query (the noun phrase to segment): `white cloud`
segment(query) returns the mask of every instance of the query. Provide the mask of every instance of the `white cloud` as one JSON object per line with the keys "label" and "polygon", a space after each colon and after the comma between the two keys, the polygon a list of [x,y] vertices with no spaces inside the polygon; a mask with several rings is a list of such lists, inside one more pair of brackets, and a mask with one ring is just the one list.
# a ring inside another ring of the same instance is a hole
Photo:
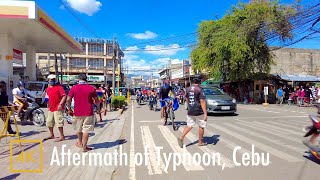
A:
{"label": "white cloud", "polygon": [[87,14],[87,15],[91,16],[95,13],[99,11],[102,5],[103,4],[99,1],[95,0],[65,0],[71,7],[72,8],[77,11],[81,13]]}
{"label": "white cloud", "polygon": [[155,33],[150,31],[146,31],[143,33],[128,33],[127,35],[133,38],[141,40],[152,39],[156,38],[157,37],[159,36]]}
{"label": "white cloud", "polygon": [[125,59],[124,66],[127,67],[127,65],[129,70],[128,72],[129,74],[140,75],[150,75],[152,67],[152,66],[147,64],[145,60],[139,58],[139,56],[135,55],[125,55]]}
{"label": "white cloud", "polygon": [[131,54],[135,53],[140,49],[136,46],[129,46],[131,47],[127,47],[124,51],[125,51],[125,54]]}
{"label": "white cloud", "polygon": [[159,55],[170,56],[177,54],[180,51],[185,50],[185,48],[182,48],[180,45],[176,44],[172,44],[167,46],[163,45],[157,45],[153,46],[147,45],[145,49],[146,50],[145,52],[149,54],[155,55]]}
{"label": "white cloud", "polygon": [[165,58],[161,58],[154,60],[149,63],[151,64],[153,68],[160,69],[164,68],[167,65],[169,65],[169,60],[171,59],[171,64],[175,64],[182,63],[182,60],[178,59]]}

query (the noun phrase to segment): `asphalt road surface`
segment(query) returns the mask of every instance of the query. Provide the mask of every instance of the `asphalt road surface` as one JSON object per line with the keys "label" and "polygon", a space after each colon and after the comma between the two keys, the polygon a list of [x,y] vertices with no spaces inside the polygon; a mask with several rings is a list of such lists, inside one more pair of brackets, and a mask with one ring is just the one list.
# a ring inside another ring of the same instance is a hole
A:
{"label": "asphalt road surface", "polygon": [[[181,125],[178,131],[174,131],[172,126],[162,126],[160,119],[160,111],[155,112],[148,110],[147,105],[138,105],[134,102],[128,110],[129,111],[122,136],[122,138],[127,139],[128,143],[122,145],[123,152],[128,153],[128,164],[119,166],[113,175],[113,179],[117,180],[124,179],[138,180],[143,179],[161,180],[166,179],[216,179],[239,180],[257,179],[261,180],[280,179],[301,180],[299,179],[318,180],[319,163],[311,156],[307,149],[302,143],[304,133],[302,129],[305,125],[310,125],[308,114],[316,114],[316,108],[302,108],[286,105],[282,106],[272,105],[265,107],[261,105],[238,105],[238,110],[237,115],[210,115],[208,119],[204,139],[209,145],[202,147],[197,146],[198,130],[197,126],[188,134],[185,140],[186,150],[182,149],[178,146],[177,139],[181,134],[185,126],[186,118],[186,112],[182,106],[176,113],[176,121]],[[194,159],[193,163],[185,163],[179,165],[179,158],[182,153],[191,155]],[[204,160],[199,163],[199,159]],[[146,150],[147,154],[143,154]],[[207,155],[211,155],[212,159]]]}

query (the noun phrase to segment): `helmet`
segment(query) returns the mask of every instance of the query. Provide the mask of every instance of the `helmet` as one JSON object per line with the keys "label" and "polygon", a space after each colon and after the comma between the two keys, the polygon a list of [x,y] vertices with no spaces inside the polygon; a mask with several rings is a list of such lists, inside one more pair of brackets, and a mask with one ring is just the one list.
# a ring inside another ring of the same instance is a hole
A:
{"label": "helmet", "polygon": [[53,74],[49,74],[51,75],[48,75],[47,79],[55,79],[57,77]]}
{"label": "helmet", "polygon": [[20,81],[19,81],[17,85],[19,87],[20,86],[24,87],[25,86],[24,82]]}

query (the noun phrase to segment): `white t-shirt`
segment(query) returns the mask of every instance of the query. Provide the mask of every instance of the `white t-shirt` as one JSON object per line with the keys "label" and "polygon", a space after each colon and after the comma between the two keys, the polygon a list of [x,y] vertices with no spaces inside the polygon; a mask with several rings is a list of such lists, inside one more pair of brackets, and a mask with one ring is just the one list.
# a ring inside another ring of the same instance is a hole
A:
{"label": "white t-shirt", "polygon": [[[15,95],[17,95],[21,97],[25,96],[27,93],[28,95],[27,90],[23,89],[24,90],[20,90],[19,88],[15,88],[12,90],[12,94]],[[14,101],[12,102],[16,102],[18,99],[14,96],[13,95]]]}

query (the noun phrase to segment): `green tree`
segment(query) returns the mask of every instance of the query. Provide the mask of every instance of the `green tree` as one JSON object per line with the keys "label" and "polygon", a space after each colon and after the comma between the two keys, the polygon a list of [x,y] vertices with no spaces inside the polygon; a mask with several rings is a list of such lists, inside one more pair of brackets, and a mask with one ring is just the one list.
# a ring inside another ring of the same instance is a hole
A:
{"label": "green tree", "polygon": [[240,82],[252,78],[257,74],[268,74],[273,61],[273,55],[268,45],[269,40],[276,40],[283,42],[292,39],[291,28],[292,30],[291,18],[296,11],[296,6],[281,5],[276,1],[253,1],[247,4],[240,3],[231,9],[224,17],[219,20],[202,21],[198,30],[198,45],[191,53],[192,62],[195,69],[204,70],[210,73],[210,75],[218,80],[222,79],[226,81],[235,81]]}

